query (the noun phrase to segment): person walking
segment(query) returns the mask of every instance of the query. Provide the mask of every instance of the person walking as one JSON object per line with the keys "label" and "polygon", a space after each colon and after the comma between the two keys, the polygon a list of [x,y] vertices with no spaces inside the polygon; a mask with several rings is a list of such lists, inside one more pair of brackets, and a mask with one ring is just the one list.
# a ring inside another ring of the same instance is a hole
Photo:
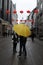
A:
{"label": "person walking", "polygon": [[32,43],[34,40],[35,34],[34,33],[34,29],[30,30],[32,31],[31,34]]}
{"label": "person walking", "polygon": [[12,40],[13,40],[13,53],[17,52],[16,49],[17,44],[18,40],[18,35],[14,32]]}
{"label": "person walking", "polygon": [[26,56],[27,55],[26,50],[26,42],[27,38],[22,36],[20,36],[20,48],[19,55],[20,57],[22,53],[22,49],[23,47],[24,56]]}

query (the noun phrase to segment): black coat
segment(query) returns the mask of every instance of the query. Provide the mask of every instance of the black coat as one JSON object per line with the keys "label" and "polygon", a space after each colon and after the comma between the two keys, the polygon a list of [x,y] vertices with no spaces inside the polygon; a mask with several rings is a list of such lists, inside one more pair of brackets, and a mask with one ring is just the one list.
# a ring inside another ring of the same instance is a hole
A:
{"label": "black coat", "polygon": [[20,42],[22,43],[26,43],[27,38],[22,36],[20,36]]}
{"label": "black coat", "polygon": [[12,39],[14,43],[15,41],[17,44],[18,40],[18,35],[16,34],[14,34]]}

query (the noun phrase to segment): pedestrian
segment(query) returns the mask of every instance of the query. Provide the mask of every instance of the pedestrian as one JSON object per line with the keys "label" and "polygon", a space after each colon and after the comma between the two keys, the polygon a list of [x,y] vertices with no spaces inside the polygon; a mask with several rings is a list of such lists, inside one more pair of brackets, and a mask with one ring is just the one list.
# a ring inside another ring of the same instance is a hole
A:
{"label": "pedestrian", "polygon": [[18,35],[14,32],[12,40],[13,40],[13,53],[17,52],[16,49],[17,44],[18,40]]}
{"label": "pedestrian", "polygon": [[22,36],[20,36],[20,48],[19,55],[20,57],[22,53],[22,49],[23,47],[24,56],[26,56],[27,55],[26,50],[26,42],[27,38]]}
{"label": "pedestrian", "polygon": [[34,29],[32,29],[31,31],[31,35],[32,43],[34,40],[35,34],[34,33]]}

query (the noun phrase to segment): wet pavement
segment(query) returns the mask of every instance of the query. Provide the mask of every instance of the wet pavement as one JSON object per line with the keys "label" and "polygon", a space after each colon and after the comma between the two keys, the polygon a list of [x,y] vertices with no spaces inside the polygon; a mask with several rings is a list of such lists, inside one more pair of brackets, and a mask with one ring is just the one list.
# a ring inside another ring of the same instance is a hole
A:
{"label": "wet pavement", "polygon": [[33,43],[29,37],[27,40],[26,48],[27,50],[27,57],[25,58],[22,54],[21,58],[18,57],[19,51],[19,42],[17,45],[17,52],[14,56],[13,53],[13,45],[11,37],[3,38],[4,37],[0,38],[0,65],[43,65],[43,41],[41,41],[37,39],[36,38],[34,42]]}

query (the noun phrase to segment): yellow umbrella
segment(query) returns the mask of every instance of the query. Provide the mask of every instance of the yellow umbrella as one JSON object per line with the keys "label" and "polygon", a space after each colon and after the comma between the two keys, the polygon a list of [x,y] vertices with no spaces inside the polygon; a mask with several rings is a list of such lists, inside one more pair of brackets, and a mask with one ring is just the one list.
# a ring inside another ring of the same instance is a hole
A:
{"label": "yellow umbrella", "polygon": [[18,35],[22,36],[27,37],[31,35],[31,31],[30,31],[29,27],[24,24],[17,24],[13,26],[13,31],[15,31]]}

